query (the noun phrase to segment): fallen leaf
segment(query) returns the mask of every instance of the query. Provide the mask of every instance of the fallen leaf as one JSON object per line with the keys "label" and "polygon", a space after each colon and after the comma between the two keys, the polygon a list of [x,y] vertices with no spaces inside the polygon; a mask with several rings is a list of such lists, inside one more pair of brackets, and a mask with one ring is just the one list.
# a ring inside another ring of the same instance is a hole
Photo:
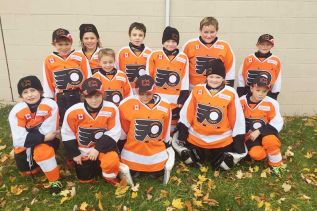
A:
{"label": "fallen leaf", "polygon": [[193,205],[197,207],[203,207],[203,204],[201,200],[196,200],[194,197],[193,201]]}
{"label": "fallen leaf", "polygon": [[261,178],[267,178],[267,175],[265,171],[262,171],[260,175]]}
{"label": "fallen leaf", "polygon": [[0,151],[6,148],[6,145],[2,145],[1,147],[0,145]]}
{"label": "fallen leaf", "polygon": [[215,177],[219,177],[220,173],[219,171],[214,171],[213,177],[214,176]]}
{"label": "fallen leaf", "polygon": [[313,152],[307,152],[305,156],[304,157],[308,159],[311,159],[313,156]]}
{"label": "fallen leaf", "polygon": [[257,205],[258,209],[259,208],[263,207],[264,203],[265,202],[261,200]]}
{"label": "fallen leaf", "polygon": [[152,186],[148,188],[146,192],[146,193],[150,194],[152,192],[153,188]]}
{"label": "fallen leaf", "polygon": [[292,186],[291,185],[287,183],[283,183],[282,187],[284,191],[285,192],[289,192],[290,191]]}
{"label": "fallen leaf", "polygon": [[238,170],[236,174],[236,176],[238,179],[242,179],[244,175],[244,173],[240,170]]}
{"label": "fallen leaf", "polygon": [[216,188],[216,184],[215,186],[214,181],[209,179],[207,183],[208,187],[208,190],[215,189]]}
{"label": "fallen leaf", "polygon": [[203,198],[203,203],[205,203],[209,205],[210,206],[219,206],[219,202],[214,199],[210,198],[209,197],[209,193],[207,193]]}
{"label": "fallen leaf", "polygon": [[236,203],[237,201],[238,206],[241,206],[241,196],[239,195],[235,197]]}
{"label": "fallen leaf", "polygon": [[138,193],[136,192],[132,192],[131,194],[131,198],[134,199],[138,196]]}
{"label": "fallen leaf", "polygon": [[303,200],[310,200],[312,198],[304,194],[302,194],[301,196],[300,194],[300,199]]}
{"label": "fallen leaf", "polygon": [[28,189],[29,188],[23,185],[14,185],[16,186],[11,186],[10,190],[13,195],[19,195],[24,191]]}
{"label": "fallen leaf", "polygon": [[191,202],[188,200],[186,200],[185,203],[185,205],[187,209],[187,211],[192,211],[193,210]]}
{"label": "fallen leaf", "polygon": [[88,203],[86,202],[82,202],[79,208],[79,210],[85,211],[87,209],[88,205]]}
{"label": "fallen leaf", "polygon": [[151,200],[153,197],[151,194],[146,194],[147,200]]}
{"label": "fallen leaf", "polygon": [[287,199],[283,197],[279,199],[276,201],[280,204],[286,200]]}
{"label": "fallen leaf", "polygon": [[175,176],[172,176],[170,179],[170,181],[175,181],[177,184],[177,186],[180,185],[181,181],[182,183],[181,179]]}
{"label": "fallen leaf", "polygon": [[182,199],[178,198],[179,199],[173,199],[172,204],[172,206],[178,209],[183,209],[184,207],[184,202],[183,204]]}
{"label": "fallen leaf", "polygon": [[163,206],[168,207],[170,205],[170,201],[166,200],[164,201],[163,202]]}
{"label": "fallen leaf", "polygon": [[24,211],[30,211],[30,208],[26,207],[25,207]]}
{"label": "fallen leaf", "polygon": [[65,196],[66,197],[62,197],[60,201],[60,204],[62,204],[66,201],[69,200],[69,197]]}
{"label": "fallen leaf", "polygon": [[200,170],[202,173],[207,173],[208,171],[208,167],[202,166],[201,165]]}
{"label": "fallen leaf", "polygon": [[160,198],[164,198],[168,196],[169,194],[169,192],[165,190],[160,190]]}
{"label": "fallen leaf", "polygon": [[132,191],[137,192],[139,189],[140,184],[138,183],[132,187],[131,188]]}

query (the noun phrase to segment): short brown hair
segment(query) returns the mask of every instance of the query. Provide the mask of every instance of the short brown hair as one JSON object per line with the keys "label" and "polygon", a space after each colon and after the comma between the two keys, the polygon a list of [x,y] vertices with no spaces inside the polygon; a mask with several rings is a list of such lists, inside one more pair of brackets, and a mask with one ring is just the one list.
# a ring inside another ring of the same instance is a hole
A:
{"label": "short brown hair", "polygon": [[98,53],[98,57],[99,61],[103,56],[110,56],[114,58],[115,60],[115,51],[113,49],[109,48],[102,48],[104,49],[100,49]]}
{"label": "short brown hair", "polygon": [[135,28],[136,29],[144,32],[144,38],[146,34],[146,28],[144,24],[142,23],[135,22],[131,24],[129,28],[129,36],[131,35],[131,31]]}
{"label": "short brown hair", "polygon": [[203,26],[207,26],[211,25],[215,27],[218,32],[219,26],[219,24],[216,18],[212,17],[206,17],[202,19],[200,23],[200,30],[202,30]]}

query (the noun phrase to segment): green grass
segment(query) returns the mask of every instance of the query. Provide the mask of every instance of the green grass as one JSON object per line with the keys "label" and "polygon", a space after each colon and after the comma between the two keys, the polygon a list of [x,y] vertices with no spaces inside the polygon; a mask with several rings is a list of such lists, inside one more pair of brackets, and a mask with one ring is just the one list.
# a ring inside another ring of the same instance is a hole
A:
{"label": "green grass", "polygon": [[[188,172],[177,162],[172,173],[173,179],[165,187],[159,180],[145,177],[138,178],[135,182],[140,184],[137,197],[132,199],[132,192],[130,188],[126,192],[122,198],[117,198],[115,194],[116,188],[106,183],[100,178],[96,184],[80,184],[71,169],[71,175],[63,175],[62,181],[66,189],[66,184],[76,187],[76,195],[61,205],[62,196],[51,196],[44,187],[47,183],[43,174],[35,177],[35,181],[28,177],[20,176],[16,168],[14,160],[10,158],[1,163],[1,159],[9,154],[12,149],[12,142],[7,117],[11,107],[1,107],[0,112],[0,146],[6,145],[6,149],[0,150],[0,163],[1,167],[0,178],[0,210],[23,210],[27,207],[31,210],[68,210],[79,209],[83,202],[88,203],[87,210],[99,210],[98,204],[99,200],[95,197],[95,193],[101,192],[101,203],[104,210],[164,210],[171,208],[173,199],[181,199],[185,210],[189,208],[185,206],[185,201],[190,208],[200,210],[266,210],[302,210],[317,210],[317,186],[308,183],[301,178],[301,173],[310,174],[313,179],[317,179],[317,158],[316,149],[317,129],[316,117],[288,117],[281,135],[282,139],[282,149],[283,155],[290,145],[295,156],[286,158],[287,170],[281,179],[271,174],[267,174],[267,178],[262,178],[260,173],[268,167],[264,162],[244,162],[228,172],[220,172],[219,176],[214,176],[215,172],[208,166],[208,173],[203,173],[197,168],[190,167]],[[198,175],[205,175],[208,179],[201,186],[203,196],[195,199],[203,202],[203,197],[208,193],[209,197],[217,201],[219,206],[214,206],[204,203],[202,207],[193,204],[194,192],[191,186],[198,181]],[[12,193],[11,188],[17,185],[25,185],[27,190],[18,195]],[[62,146],[58,151],[58,161],[64,172],[68,172],[63,162],[63,151]],[[251,178],[237,179],[236,174],[240,169],[243,173],[250,172]],[[284,182],[292,186],[289,192],[285,192],[282,186]],[[251,173],[248,168],[253,167],[259,166],[259,171]],[[208,180],[211,180],[214,184],[213,188],[208,189]],[[304,156],[310,151],[312,156],[309,160]],[[162,189],[166,191],[167,195],[161,194]],[[177,178],[182,181],[177,185]],[[303,199],[306,195],[311,199]]]}

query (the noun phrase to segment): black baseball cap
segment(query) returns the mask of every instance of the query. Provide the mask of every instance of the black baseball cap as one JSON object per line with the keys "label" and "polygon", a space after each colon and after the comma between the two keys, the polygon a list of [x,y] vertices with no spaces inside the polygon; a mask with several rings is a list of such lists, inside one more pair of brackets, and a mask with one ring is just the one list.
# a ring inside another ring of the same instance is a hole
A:
{"label": "black baseball cap", "polygon": [[259,87],[265,87],[269,89],[271,89],[271,84],[267,75],[265,74],[260,74],[253,80],[252,85],[252,86]]}
{"label": "black baseball cap", "polygon": [[139,77],[136,82],[136,88],[138,88],[139,92],[143,92],[152,91],[154,87],[155,81],[154,83],[154,79],[151,76],[147,75],[143,75]]}
{"label": "black baseball cap", "polygon": [[258,39],[258,44],[261,43],[265,42],[269,42],[270,43],[274,46],[274,37],[272,35],[268,34],[265,34],[261,35]]}
{"label": "black baseball cap", "polygon": [[102,93],[104,92],[102,87],[102,83],[99,79],[95,78],[89,78],[85,80],[82,85],[82,92],[84,96],[87,96],[97,91],[98,92]]}
{"label": "black baseball cap", "polygon": [[56,42],[57,40],[61,38],[65,38],[72,42],[73,39],[72,36],[68,30],[61,28],[59,28],[55,30],[52,35],[52,42]]}

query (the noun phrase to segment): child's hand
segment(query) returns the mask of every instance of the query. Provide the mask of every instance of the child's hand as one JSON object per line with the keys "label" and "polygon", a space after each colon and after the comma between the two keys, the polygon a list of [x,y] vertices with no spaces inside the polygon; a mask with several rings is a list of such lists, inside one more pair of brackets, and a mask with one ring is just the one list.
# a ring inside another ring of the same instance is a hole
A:
{"label": "child's hand", "polygon": [[73,159],[75,162],[76,163],[79,165],[82,165],[82,155],[81,154],[73,158]]}
{"label": "child's hand", "polygon": [[99,151],[94,148],[89,152],[88,157],[90,160],[96,160],[99,154]]}
{"label": "child's hand", "polygon": [[44,142],[50,141],[54,139],[56,137],[57,133],[58,132],[54,131],[52,132],[51,132],[45,135]]}
{"label": "child's hand", "polygon": [[260,131],[258,130],[254,130],[256,131],[251,132],[249,139],[253,141],[257,139],[260,134]]}
{"label": "child's hand", "polygon": [[60,130],[56,130],[56,138],[60,140],[61,140],[61,131]]}

